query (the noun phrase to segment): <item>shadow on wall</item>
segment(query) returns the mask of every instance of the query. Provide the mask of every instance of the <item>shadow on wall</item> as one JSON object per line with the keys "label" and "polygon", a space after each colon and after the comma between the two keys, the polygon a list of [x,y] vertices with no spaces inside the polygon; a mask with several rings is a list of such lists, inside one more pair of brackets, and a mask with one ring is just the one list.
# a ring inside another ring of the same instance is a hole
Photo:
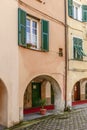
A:
{"label": "shadow on wall", "polygon": [[0,79],[0,124],[6,126],[7,126],[7,105],[8,107],[7,102],[8,98],[7,94],[7,90],[5,85],[3,81]]}

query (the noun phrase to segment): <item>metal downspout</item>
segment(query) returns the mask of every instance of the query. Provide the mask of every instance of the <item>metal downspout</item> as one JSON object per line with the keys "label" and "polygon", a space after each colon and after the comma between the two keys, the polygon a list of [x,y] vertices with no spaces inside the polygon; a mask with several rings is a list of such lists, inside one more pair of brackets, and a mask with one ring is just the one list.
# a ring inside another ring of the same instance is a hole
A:
{"label": "metal downspout", "polygon": [[64,0],[64,4],[65,10],[64,8],[65,21],[65,109],[67,106],[67,0]]}

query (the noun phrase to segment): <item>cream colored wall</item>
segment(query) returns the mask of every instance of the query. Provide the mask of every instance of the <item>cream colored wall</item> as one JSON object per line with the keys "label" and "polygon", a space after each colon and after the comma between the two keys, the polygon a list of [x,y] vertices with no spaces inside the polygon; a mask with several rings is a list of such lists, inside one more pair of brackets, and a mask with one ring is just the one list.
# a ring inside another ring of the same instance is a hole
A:
{"label": "cream colored wall", "polygon": [[[68,73],[68,77],[67,90],[67,103],[68,105],[72,105],[72,96],[73,88],[77,81],[78,81],[87,77],[87,72],[83,72],[73,71],[69,71]],[[82,86],[81,86],[83,89],[83,86],[81,83]],[[81,91],[81,93],[82,93],[82,92]]]}
{"label": "cream colored wall", "polygon": [[[72,91],[74,86],[76,82],[83,78],[86,78],[87,76],[87,57],[85,57],[84,56],[83,61],[81,61],[73,60],[73,37],[78,37],[82,39],[83,41],[83,49],[86,54],[87,50],[87,38],[86,33],[87,29],[86,25],[87,27],[86,23],[81,22],[69,17],[68,14],[68,0],[67,1],[67,26],[68,24],[67,29],[68,30],[67,33],[68,31],[67,36],[67,41],[68,57],[67,61],[68,60],[67,76],[67,104],[70,105],[71,105],[72,101]],[[87,1],[85,0],[77,0],[75,1],[80,2],[83,6],[83,4],[87,4]]]}
{"label": "cream colored wall", "polygon": [[[18,4],[16,0],[1,0],[0,9],[0,78],[2,79],[6,86],[7,92],[8,97],[6,97],[7,99],[7,118],[5,123],[3,125],[10,126],[18,122],[19,120],[19,113],[18,96],[18,55],[17,34],[17,28],[18,30],[17,21],[17,12]],[[0,112],[1,113],[3,113],[4,109],[4,107]],[[4,102],[4,99],[3,100]]]}
{"label": "cream colored wall", "polygon": [[[45,4],[40,3],[35,0],[34,1],[30,0],[26,1],[22,0],[20,0],[27,3],[27,5],[26,6],[23,2],[19,3],[19,7],[20,7],[28,12],[30,15],[35,16],[40,19],[44,19],[49,21],[49,52],[42,52],[28,49],[22,48],[24,47],[19,47],[19,63],[20,68],[19,71],[20,89],[20,109],[23,109],[23,95],[28,83],[34,78],[40,75],[47,75],[53,77],[59,84],[61,89],[63,104],[64,102],[64,84],[65,62],[65,50],[65,42],[64,31],[65,33],[63,22],[64,24],[64,0],[60,0],[62,1],[60,2],[57,0],[52,0],[51,2],[46,0],[45,3]],[[59,48],[63,48],[63,57],[59,57],[58,52]],[[21,114],[21,120],[23,117],[22,116]],[[57,21],[60,20],[61,22]],[[56,8],[53,8],[54,7]]]}

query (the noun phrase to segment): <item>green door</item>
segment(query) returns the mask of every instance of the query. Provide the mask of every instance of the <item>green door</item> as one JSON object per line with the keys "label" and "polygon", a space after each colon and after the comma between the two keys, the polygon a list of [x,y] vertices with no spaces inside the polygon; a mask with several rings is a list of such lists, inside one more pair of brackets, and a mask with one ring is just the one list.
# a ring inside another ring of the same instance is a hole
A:
{"label": "green door", "polygon": [[36,107],[40,106],[40,103],[39,102],[41,98],[41,83],[32,83],[32,107]]}

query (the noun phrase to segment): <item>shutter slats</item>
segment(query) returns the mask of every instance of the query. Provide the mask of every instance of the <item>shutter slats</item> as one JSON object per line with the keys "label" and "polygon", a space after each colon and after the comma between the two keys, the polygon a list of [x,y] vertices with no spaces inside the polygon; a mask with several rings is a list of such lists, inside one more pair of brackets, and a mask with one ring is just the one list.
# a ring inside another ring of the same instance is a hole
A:
{"label": "shutter slats", "polygon": [[74,14],[73,9],[73,0],[68,0],[68,15],[71,17],[73,17],[73,12]]}
{"label": "shutter slats", "polygon": [[49,49],[49,22],[44,20],[42,20],[42,48],[44,51],[48,51]]}
{"label": "shutter slats", "polygon": [[82,20],[83,22],[87,22],[87,5],[82,5]]}
{"label": "shutter slats", "polygon": [[26,12],[19,8],[18,11],[18,44],[24,46],[26,46]]}
{"label": "shutter slats", "polygon": [[84,59],[83,58],[82,51],[81,53],[82,47],[82,39],[78,38],[73,37],[75,38],[73,38],[74,46],[74,50],[73,48],[74,52],[74,58],[80,60]]}

